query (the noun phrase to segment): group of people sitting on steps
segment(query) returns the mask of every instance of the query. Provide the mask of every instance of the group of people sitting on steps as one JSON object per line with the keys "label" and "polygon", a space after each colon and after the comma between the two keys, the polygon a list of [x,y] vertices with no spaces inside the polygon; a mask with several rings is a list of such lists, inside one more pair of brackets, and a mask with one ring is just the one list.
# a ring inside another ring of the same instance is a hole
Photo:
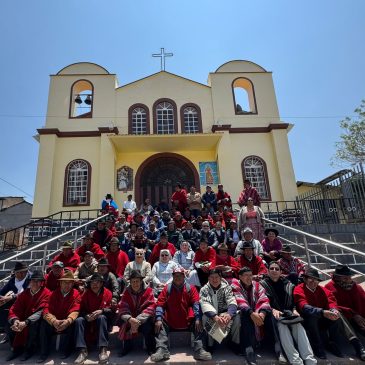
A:
{"label": "group of people sitting on steps", "polygon": [[[360,359],[365,361],[365,349],[357,334],[365,334],[365,291],[352,280],[353,272],[345,265],[337,265],[330,281],[325,286],[319,285],[322,280],[317,270],[303,265],[288,245],[282,245],[275,228],[263,228],[261,210],[256,204],[250,209],[250,193],[242,204],[237,223],[231,211],[229,194],[223,192],[225,206],[212,213],[197,210],[191,219],[182,218],[180,211],[168,212],[173,218],[166,221],[166,215],[143,205],[141,212],[134,208],[130,196],[121,214],[109,193],[103,203],[102,210],[109,213],[108,218],[99,220],[96,229],[83,237],[81,244],[67,241],[62,243],[61,251],[49,264],[45,273],[38,271],[31,272],[25,263],[15,262],[12,279],[0,290],[0,326],[5,329],[11,349],[7,361],[20,357],[24,362],[39,351],[38,363],[47,361],[51,347],[52,334],[59,334],[61,358],[67,358],[77,349],[75,364],[82,364],[88,359],[88,351],[95,345],[99,351],[99,364],[106,364],[109,358],[109,336],[113,326],[119,326],[119,355],[124,356],[132,350],[134,338],[142,334],[147,352],[153,362],[165,361],[171,358],[167,334],[171,331],[190,331],[192,335],[193,357],[197,360],[211,360],[216,347],[223,341],[236,353],[245,356],[250,365],[256,364],[256,351],[260,345],[273,351],[280,362],[294,364],[317,364],[317,358],[326,359],[326,349],[342,358],[343,342],[351,343]],[[179,199],[173,195],[172,204],[178,207]],[[181,185],[175,189],[181,196]],[[202,223],[196,223],[199,216],[203,218]],[[260,232],[266,237],[260,242]],[[220,198],[216,204],[223,204]]]}

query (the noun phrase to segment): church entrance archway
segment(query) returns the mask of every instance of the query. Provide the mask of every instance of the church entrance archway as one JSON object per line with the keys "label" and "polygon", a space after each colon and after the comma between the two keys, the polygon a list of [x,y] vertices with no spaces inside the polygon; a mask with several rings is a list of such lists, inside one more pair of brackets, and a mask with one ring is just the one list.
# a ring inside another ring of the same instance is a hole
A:
{"label": "church entrance archway", "polygon": [[187,159],[183,156],[172,153],[159,153],[148,158],[139,168],[136,175],[135,184],[135,195],[137,204],[141,204],[146,198],[150,198],[152,205],[157,205],[163,198],[169,203],[172,194],[174,190],[174,186],[179,182],[189,191],[190,186],[195,185],[198,191],[200,190],[199,177],[194,165]]}

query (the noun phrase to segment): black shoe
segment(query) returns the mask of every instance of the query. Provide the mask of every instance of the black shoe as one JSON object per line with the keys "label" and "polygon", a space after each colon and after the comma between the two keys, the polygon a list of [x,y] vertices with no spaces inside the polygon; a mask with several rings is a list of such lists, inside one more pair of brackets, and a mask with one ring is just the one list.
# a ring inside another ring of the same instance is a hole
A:
{"label": "black shoe", "polygon": [[254,351],[252,350],[254,349],[249,349],[248,351],[246,348],[246,355],[247,363],[250,365],[255,365],[257,364],[256,359],[256,355]]}
{"label": "black shoe", "polygon": [[[119,353],[118,356],[121,357],[126,356],[132,349],[132,341],[130,340],[124,340],[122,343],[122,349]],[[152,353],[154,353],[153,351]]]}
{"label": "black shoe", "polygon": [[350,341],[353,346],[355,349],[357,355],[361,360],[365,361],[365,349],[364,347],[358,338],[356,338]]}
{"label": "black shoe", "polygon": [[18,357],[22,352],[20,351],[13,351],[6,357],[6,361],[10,361]]}
{"label": "black shoe", "polygon": [[317,350],[314,350],[314,354],[317,358],[325,360],[326,358],[327,360],[327,357],[325,351],[321,349]]}
{"label": "black shoe", "polygon": [[20,361],[26,361],[31,357],[33,356],[33,352],[31,351],[25,351],[23,355],[21,356]]}
{"label": "black shoe", "polygon": [[60,357],[58,358],[63,359],[64,359],[68,358],[71,354],[73,352],[61,352]]}
{"label": "black shoe", "polygon": [[339,347],[339,346],[332,342],[328,345],[328,350],[334,355],[337,357],[343,358],[344,356]]}
{"label": "black shoe", "polygon": [[48,357],[48,355],[40,355],[40,356],[36,361],[36,363],[41,363],[45,362]]}

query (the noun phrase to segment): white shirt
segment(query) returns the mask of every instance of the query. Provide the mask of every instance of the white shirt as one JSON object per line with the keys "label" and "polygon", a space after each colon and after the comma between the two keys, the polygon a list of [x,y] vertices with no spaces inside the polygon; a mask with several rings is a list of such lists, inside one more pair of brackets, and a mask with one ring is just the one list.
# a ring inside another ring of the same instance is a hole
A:
{"label": "white shirt", "polygon": [[124,201],[123,206],[124,209],[130,209],[132,211],[136,210],[137,206],[136,207],[136,202],[132,200],[131,201],[127,200],[128,201]]}

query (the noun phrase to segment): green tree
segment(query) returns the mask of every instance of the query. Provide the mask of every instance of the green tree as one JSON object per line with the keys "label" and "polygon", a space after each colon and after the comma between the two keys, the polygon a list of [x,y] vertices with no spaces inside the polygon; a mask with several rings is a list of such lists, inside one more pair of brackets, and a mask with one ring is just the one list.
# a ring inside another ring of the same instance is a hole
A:
{"label": "green tree", "polygon": [[333,165],[340,163],[355,165],[358,164],[364,164],[365,160],[365,100],[362,101],[359,107],[355,109],[356,116],[351,118],[347,117],[339,123],[344,132],[340,136],[341,140],[335,143],[336,148],[336,152],[332,160]]}

